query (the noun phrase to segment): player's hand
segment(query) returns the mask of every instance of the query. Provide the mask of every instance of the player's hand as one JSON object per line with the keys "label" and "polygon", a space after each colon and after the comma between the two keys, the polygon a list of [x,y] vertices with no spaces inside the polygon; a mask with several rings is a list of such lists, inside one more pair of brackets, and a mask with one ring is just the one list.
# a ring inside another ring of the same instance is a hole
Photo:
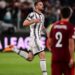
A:
{"label": "player's hand", "polygon": [[69,62],[69,67],[72,67],[74,63],[74,60],[71,58]]}
{"label": "player's hand", "polygon": [[40,19],[34,19],[34,21],[33,19],[34,23],[39,23],[40,21]]}

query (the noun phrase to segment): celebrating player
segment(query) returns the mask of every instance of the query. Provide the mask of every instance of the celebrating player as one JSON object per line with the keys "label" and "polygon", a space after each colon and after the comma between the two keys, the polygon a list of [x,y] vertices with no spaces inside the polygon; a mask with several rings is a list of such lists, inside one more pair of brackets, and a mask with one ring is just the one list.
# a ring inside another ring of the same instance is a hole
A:
{"label": "celebrating player", "polygon": [[48,44],[49,50],[51,46],[52,58],[52,66],[51,64],[52,70],[52,75],[63,75],[61,74],[67,75],[71,75],[71,67],[73,66],[74,56],[73,57],[74,53],[73,55],[74,51],[74,44],[73,33],[74,35],[73,24],[72,26],[69,22],[69,20],[72,14],[72,9],[69,7],[63,7],[63,9],[62,7],[60,12],[61,18],[61,20],[56,22],[57,23],[54,23],[51,29],[51,31],[49,35],[49,43],[48,41],[49,46]]}
{"label": "celebrating player", "polygon": [[37,55],[38,53],[40,60],[40,65],[42,72],[43,75],[47,75],[46,65],[46,61],[45,56],[44,48],[41,47],[41,42],[40,41],[41,39],[42,29],[44,25],[44,16],[42,12],[42,11],[44,8],[44,6],[42,2],[41,1],[37,1],[36,3],[35,1],[34,7],[35,7],[34,11],[29,14],[23,23],[23,26],[30,26],[30,46],[29,53],[26,52],[18,49],[13,46],[9,46],[12,50],[13,51],[20,55],[21,56],[25,58],[26,58],[26,59],[31,61],[36,53]]}

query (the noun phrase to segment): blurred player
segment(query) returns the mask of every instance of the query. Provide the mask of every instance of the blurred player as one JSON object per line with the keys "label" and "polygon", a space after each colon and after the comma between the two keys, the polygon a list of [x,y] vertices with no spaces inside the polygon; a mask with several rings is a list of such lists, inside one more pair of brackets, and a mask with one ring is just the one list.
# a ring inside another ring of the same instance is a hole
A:
{"label": "blurred player", "polygon": [[37,55],[38,53],[40,60],[40,65],[42,72],[43,75],[47,75],[46,65],[46,61],[45,56],[44,48],[41,47],[41,41],[40,43],[41,38],[41,34],[43,30],[42,29],[44,25],[44,16],[42,12],[44,8],[44,6],[42,2],[41,1],[37,1],[36,3],[35,1],[34,7],[35,7],[34,11],[29,14],[23,23],[23,26],[30,26],[30,46],[29,53],[25,52],[26,51],[19,50],[16,48],[12,46],[8,46],[11,48],[12,48],[12,50],[21,56],[25,58],[26,58],[26,59],[31,61],[36,53]]}
{"label": "blurred player", "polygon": [[72,67],[71,71],[71,75],[75,75],[75,62],[74,65]]}
{"label": "blurred player", "polygon": [[56,22],[57,23],[54,23],[51,29],[51,31],[49,35],[49,40],[48,44],[49,44],[48,48],[50,49],[51,46],[52,58],[52,66],[51,64],[52,70],[52,75],[63,75],[61,74],[67,75],[71,75],[71,69],[73,65],[74,59],[74,41],[73,36],[74,32],[73,25],[72,26],[69,22],[69,20],[72,14],[72,9],[69,7],[63,7],[61,10],[61,14],[60,12],[61,16],[61,20]]}

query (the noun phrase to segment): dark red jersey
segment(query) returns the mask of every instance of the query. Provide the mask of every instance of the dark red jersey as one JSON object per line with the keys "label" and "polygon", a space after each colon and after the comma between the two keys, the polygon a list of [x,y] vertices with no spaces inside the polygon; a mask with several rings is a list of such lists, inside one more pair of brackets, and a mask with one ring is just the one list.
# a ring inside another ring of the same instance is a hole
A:
{"label": "dark red jersey", "polygon": [[71,71],[71,75],[75,75],[75,63],[72,67]]}
{"label": "dark red jersey", "polygon": [[74,33],[74,29],[72,25],[68,22],[64,21],[58,21],[60,22],[56,22],[55,25],[54,23],[50,33],[50,38],[52,38],[52,45],[51,50],[52,48],[52,60],[55,61],[60,61],[69,62],[70,57],[69,48],[69,39],[72,38],[72,37]]}

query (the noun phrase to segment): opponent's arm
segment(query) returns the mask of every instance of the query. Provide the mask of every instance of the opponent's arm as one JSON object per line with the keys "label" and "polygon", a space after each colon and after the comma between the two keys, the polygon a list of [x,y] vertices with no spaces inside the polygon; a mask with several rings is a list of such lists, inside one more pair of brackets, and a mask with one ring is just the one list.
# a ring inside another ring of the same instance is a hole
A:
{"label": "opponent's arm", "polygon": [[71,56],[69,64],[71,66],[73,64],[74,60],[74,39],[69,39],[69,48],[70,58]]}
{"label": "opponent's arm", "polygon": [[50,25],[48,30],[47,28],[47,47],[49,50],[50,51],[51,51],[52,41],[52,36],[51,38],[52,34],[52,29],[53,25],[51,25]]}
{"label": "opponent's arm", "polygon": [[47,47],[49,51],[51,51],[52,41],[52,39],[48,37],[47,40]]}

